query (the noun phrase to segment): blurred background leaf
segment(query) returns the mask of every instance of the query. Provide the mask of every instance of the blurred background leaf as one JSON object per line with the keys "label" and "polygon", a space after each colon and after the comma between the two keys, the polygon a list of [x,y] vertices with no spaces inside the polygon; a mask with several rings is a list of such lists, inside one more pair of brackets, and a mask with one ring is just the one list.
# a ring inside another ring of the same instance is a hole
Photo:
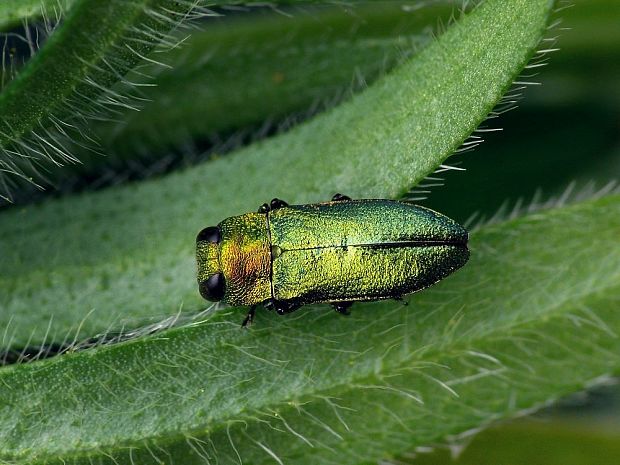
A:
{"label": "blurred background leaf", "polygon": [[67,8],[76,0],[4,0],[0,5],[0,31],[4,31],[9,30],[17,26],[22,21],[34,20],[35,21],[45,15],[50,15],[53,20],[56,13],[60,14],[62,10]]}

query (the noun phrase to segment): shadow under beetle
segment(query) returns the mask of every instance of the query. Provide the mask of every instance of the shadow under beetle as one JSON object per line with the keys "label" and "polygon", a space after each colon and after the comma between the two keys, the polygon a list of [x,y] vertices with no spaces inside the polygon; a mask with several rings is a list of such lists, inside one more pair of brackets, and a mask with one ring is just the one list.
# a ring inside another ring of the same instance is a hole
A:
{"label": "shadow under beetle", "polygon": [[464,265],[469,257],[467,231],[453,220],[429,209],[406,202],[377,199],[352,200],[346,196],[337,193],[330,202],[300,205],[290,205],[279,199],[263,204],[257,212],[226,218],[216,226],[203,229],[196,238],[199,291],[209,301],[222,301],[234,306],[245,305],[251,306],[242,326],[252,321],[258,304],[282,315],[296,310],[302,305],[314,303],[330,303],[339,313],[347,314],[353,302],[394,298],[399,300],[404,295],[423,289],[439,281]]}

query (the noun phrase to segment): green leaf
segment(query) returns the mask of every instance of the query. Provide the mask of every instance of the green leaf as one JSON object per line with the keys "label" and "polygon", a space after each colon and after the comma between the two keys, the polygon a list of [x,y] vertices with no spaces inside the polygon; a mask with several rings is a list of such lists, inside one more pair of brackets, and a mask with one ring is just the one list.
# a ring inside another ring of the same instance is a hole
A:
{"label": "green leaf", "polygon": [[470,264],[432,289],[408,298],[408,304],[379,302],[356,306],[352,316],[346,319],[325,308],[306,308],[286,318],[263,312],[249,331],[238,327],[242,309],[219,312],[198,324],[166,331],[157,335],[30,364],[13,365],[0,370],[0,416],[6,426],[0,429],[0,459],[34,463],[86,463],[90,460],[103,463],[152,463],[154,455],[163,463],[202,464],[206,458],[217,463],[281,463],[312,464],[375,461],[517,413],[582,388],[596,378],[620,372],[620,265],[620,195],[539,213],[482,229],[472,235]]}
{"label": "green leaf", "polygon": [[[78,134],[73,126],[85,118],[110,116],[101,109],[107,106],[128,106],[127,96],[110,89],[111,85],[122,80],[123,75],[141,61],[143,56],[158,45],[167,32],[178,24],[179,19],[190,12],[193,4],[168,0],[112,0],[104,2],[97,0],[75,0],[63,23],[50,37],[43,48],[36,54],[0,94],[0,197],[8,195],[8,185],[18,177],[31,180],[32,176],[38,175],[38,164],[60,164],[77,161],[65,146],[67,132]],[[105,103],[96,100],[103,94]]]}
{"label": "green leaf", "polygon": [[[202,30],[194,32],[185,45],[166,56],[171,67],[158,75],[154,81],[157,86],[144,89],[144,96],[150,101],[138,112],[127,112],[120,124],[109,124],[97,129],[104,143],[108,155],[125,158],[136,158],[136,152],[150,158],[194,140],[203,141],[216,135],[224,138],[241,129],[256,128],[271,120],[274,127],[292,114],[306,112],[313,106],[321,107],[364,88],[431,40],[432,26],[440,19],[447,20],[453,8],[450,4],[429,5],[411,12],[403,11],[402,5],[380,2],[355,6],[354,14],[344,8],[306,7],[305,11],[291,11],[292,17],[276,13],[229,18],[221,22],[207,22]],[[132,76],[130,80],[139,80],[140,76]]]}
{"label": "green leaf", "polygon": [[0,226],[0,290],[0,326],[8,327],[4,346],[72,339],[78,329],[81,338],[124,326],[134,327],[145,318],[162,318],[182,310],[195,313],[205,307],[195,287],[193,248],[195,232],[228,216],[256,209],[262,202],[276,196],[294,203],[325,200],[338,191],[354,197],[397,198],[441,164],[469,135],[498,100],[529,59],[545,31],[547,17],[553,4],[546,0],[511,3],[489,0],[461,19],[424,50],[348,102],[282,135],[249,147],[231,155],[157,180],[5,211]]}

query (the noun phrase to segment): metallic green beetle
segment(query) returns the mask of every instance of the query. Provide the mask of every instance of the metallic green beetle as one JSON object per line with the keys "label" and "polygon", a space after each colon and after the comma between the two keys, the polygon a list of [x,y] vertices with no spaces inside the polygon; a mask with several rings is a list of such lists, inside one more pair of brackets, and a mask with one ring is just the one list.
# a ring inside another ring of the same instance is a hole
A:
{"label": "metallic green beetle", "polygon": [[199,291],[204,298],[211,301],[223,301],[233,306],[246,305],[251,307],[243,326],[253,319],[256,306],[260,304],[281,314],[290,313],[306,303],[331,303],[338,312],[346,314],[353,302],[395,298],[423,289],[437,282],[464,265],[469,257],[467,231],[453,220],[432,210],[405,202],[386,200],[353,200],[337,193],[331,202],[290,206],[280,199],[273,199],[270,204],[263,204],[257,212],[227,218],[214,227],[205,228],[196,236]]}

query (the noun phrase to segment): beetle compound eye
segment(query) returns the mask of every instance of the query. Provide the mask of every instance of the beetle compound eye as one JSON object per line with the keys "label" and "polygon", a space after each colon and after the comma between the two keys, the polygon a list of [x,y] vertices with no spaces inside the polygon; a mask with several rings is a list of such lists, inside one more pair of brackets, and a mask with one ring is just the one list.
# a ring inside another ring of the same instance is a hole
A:
{"label": "beetle compound eye", "polygon": [[221,300],[224,296],[225,290],[225,279],[223,273],[217,273],[212,275],[206,280],[200,283],[199,289],[202,296],[204,298],[211,301],[217,301]]}
{"label": "beetle compound eye", "polygon": [[197,236],[196,241],[206,241],[212,243],[219,243],[221,239],[221,232],[219,226],[213,227],[208,227],[199,232]]}

